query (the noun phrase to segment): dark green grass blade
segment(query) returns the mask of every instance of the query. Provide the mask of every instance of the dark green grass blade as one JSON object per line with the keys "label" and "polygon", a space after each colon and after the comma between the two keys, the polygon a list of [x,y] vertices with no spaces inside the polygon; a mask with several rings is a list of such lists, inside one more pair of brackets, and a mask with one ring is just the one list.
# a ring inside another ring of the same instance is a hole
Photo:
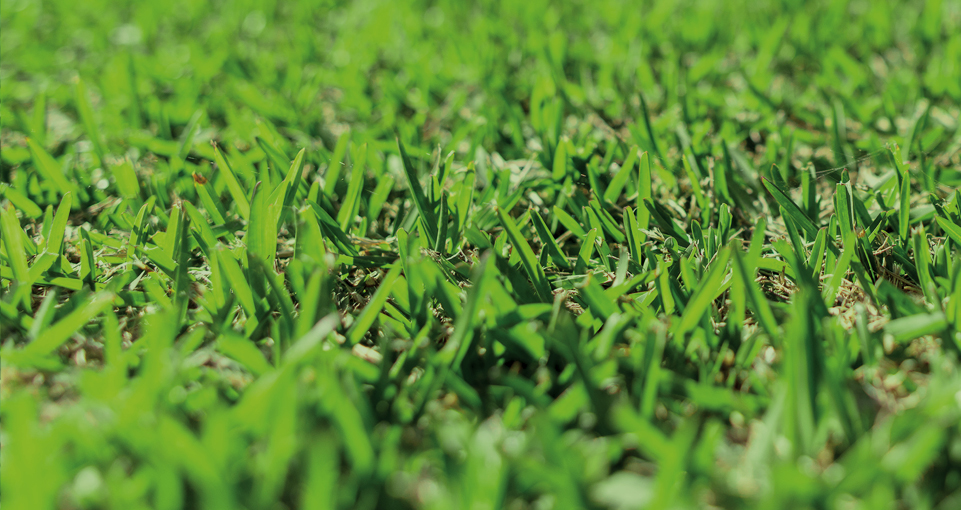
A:
{"label": "dark green grass blade", "polygon": [[816,237],[818,229],[814,221],[798,206],[793,202],[787,194],[772,182],[762,177],[762,181],[765,187],[775,200],[787,213],[799,228],[812,238]]}

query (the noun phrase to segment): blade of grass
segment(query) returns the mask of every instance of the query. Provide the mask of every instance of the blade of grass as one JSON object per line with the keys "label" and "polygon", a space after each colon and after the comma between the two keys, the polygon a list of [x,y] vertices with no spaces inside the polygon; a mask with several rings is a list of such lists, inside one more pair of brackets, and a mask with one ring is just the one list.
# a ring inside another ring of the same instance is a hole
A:
{"label": "blade of grass", "polygon": [[435,213],[435,209],[425,194],[416,174],[416,170],[409,158],[402,142],[397,137],[397,144],[403,164],[405,174],[411,191],[413,202],[420,216],[422,226],[424,235],[429,239],[434,240],[437,238],[437,231],[438,219]]}
{"label": "blade of grass", "polygon": [[[753,306],[753,311],[757,321],[772,340],[779,338],[777,323],[769,304],[763,293],[754,280],[754,276],[757,272],[756,267],[746,265],[747,260],[741,255],[739,246],[735,243],[731,247],[732,259],[738,276],[741,280],[749,301]],[[753,263],[754,258],[749,254],[747,258]]]}
{"label": "blade of grass", "polygon": [[47,151],[32,139],[27,138],[27,144],[33,160],[34,167],[46,183],[47,182],[52,183],[56,190],[63,194],[71,191],[75,191],[76,186],[69,181],[64,174],[60,165]]}
{"label": "blade of grass", "polygon": [[623,164],[613,178],[604,193],[604,201],[608,203],[614,203],[620,195],[629,179],[634,168],[639,158],[639,150],[637,146],[633,146],[628,152]]}
{"label": "blade of grass", "polygon": [[365,143],[358,149],[358,153],[356,157],[352,158],[353,162],[347,192],[341,204],[341,208],[338,212],[337,220],[344,232],[349,232],[355,217],[358,213],[360,204],[360,195],[364,180],[365,168],[367,156],[367,144]]}
{"label": "blade of grass", "polygon": [[64,343],[81,328],[110,307],[115,297],[112,293],[102,292],[94,295],[84,304],[48,328],[37,338],[23,349],[24,354],[37,355],[45,355],[56,349]]}
{"label": "blade of grass", "polygon": [[[29,270],[26,255],[26,250],[23,244],[23,231],[13,208],[6,208],[0,207],[0,227],[2,227],[3,241],[8,260],[12,268],[15,281],[20,285],[30,286],[31,282],[29,280]],[[24,294],[24,305],[28,304]]]}
{"label": "blade of grass", "polygon": [[380,283],[377,289],[346,335],[346,339],[347,345],[354,345],[358,343],[362,340],[364,335],[368,332],[383,309],[387,299],[395,282],[400,274],[402,264],[396,264],[387,274]]}
{"label": "blade of grass", "polygon": [[816,237],[818,229],[814,221],[810,219],[804,211],[792,201],[787,194],[772,182],[762,176],[762,183],[779,205],[784,208],[800,229],[812,238]]}
{"label": "blade of grass", "polygon": [[550,232],[546,224],[537,211],[531,208],[531,217],[532,223],[545,248],[553,261],[560,267],[565,269],[569,269],[570,265],[553,236]]}
{"label": "blade of grass", "polygon": [[526,239],[521,233],[513,221],[504,209],[497,207],[497,213],[509,237],[514,248],[519,254],[522,264],[530,279],[539,298],[544,302],[553,302],[553,294],[549,283],[544,272]]}
{"label": "blade of grass", "polygon": [[251,209],[251,215],[247,230],[246,239],[248,256],[255,256],[260,258],[268,268],[273,268],[273,262],[276,256],[277,236],[276,205],[272,204],[262,184],[258,182],[254,188]]}
{"label": "blade of grass", "polygon": [[241,216],[246,220],[250,220],[250,204],[247,198],[246,194],[237,178],[233,169],[218,147],[214,147],[215,155],[215,162],[218,167],[220,176],[224,179],[226,186],[234,201]]}
{"label": "blade of grass", "polygon": [[837,297],[837,293],[850,265],[857,248],[857,242],[855,233],[851,232],[843,241],[843,249],[840,257],[832,269],[832,276],[822,290],[822,296],[827,306],[833,306]]}
{"label": "blade of grass", "polygon": [[720,294],[727,290],[726,286],[721,285],[722,281],[727,273],[727,264],[730,257],[731,247],[726,247],[720,251],[708,271],[706,276],[699,282],[694,294],[686,305],[680,321],[676,327],[676,336],[681,336],[693,330],[702,319],[710,306]]}

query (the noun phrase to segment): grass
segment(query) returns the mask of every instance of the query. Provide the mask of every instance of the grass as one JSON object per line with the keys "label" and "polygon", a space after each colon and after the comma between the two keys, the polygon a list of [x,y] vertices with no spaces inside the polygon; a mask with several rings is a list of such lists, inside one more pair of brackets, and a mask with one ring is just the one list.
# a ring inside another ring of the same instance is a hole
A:
{"label": "grass", "polygon": [[0,6],[0,360],[0,495],[5,509],[560,508],[957,508],[961,503],[961,73],[961,6],[956,1],[506,2],[155,2],[10,0]]}

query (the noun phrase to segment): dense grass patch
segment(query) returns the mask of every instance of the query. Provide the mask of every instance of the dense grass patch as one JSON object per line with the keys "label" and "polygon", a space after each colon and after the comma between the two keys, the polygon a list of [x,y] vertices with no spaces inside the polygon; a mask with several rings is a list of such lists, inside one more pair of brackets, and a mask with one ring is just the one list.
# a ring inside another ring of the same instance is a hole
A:
{"label": "dense grass patch", "polygon": [[0,360],[0,494],[5,509],[560,508],[959,508],[961,496],[961,2],[945,1],[548,1],[163,2],[5,0],[0,7]]}

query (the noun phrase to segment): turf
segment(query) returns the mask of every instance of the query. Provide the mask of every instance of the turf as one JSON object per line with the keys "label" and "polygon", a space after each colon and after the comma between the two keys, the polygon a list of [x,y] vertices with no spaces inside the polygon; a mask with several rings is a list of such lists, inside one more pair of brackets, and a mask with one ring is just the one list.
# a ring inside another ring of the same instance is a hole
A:
{"label": "turf", "polygon": [[4,509],[583,508],[954,509],[961,500],[961,2],[943,1],[428,1],[153,2],[5,0],[0,7],[0,360],[0,495]]}

